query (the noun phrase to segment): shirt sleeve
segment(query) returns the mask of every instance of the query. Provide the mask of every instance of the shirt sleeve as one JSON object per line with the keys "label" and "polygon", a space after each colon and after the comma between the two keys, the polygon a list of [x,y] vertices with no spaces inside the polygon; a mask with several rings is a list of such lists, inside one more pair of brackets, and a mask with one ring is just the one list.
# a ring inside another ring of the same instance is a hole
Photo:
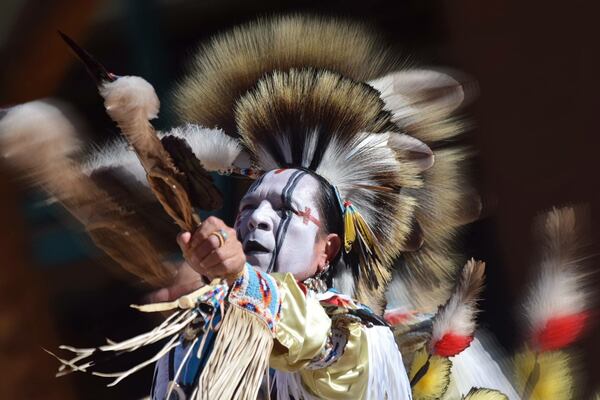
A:
{"label": "shirt sleeve", "polygon": [[351,399],[362,398],[366,390],[368,378],[368,350],[367,339],[362,324],[355,322],[344,323],[343,329],[347,337],[337,360],[323,368],[315,368],[314,360],[319,360],[331,340],[332,334],[332,322],[317,299],[305,295],[292,275],[288,274],[271,274],[277,280],[282,300],[280,318],[275,329],[275,338],[279,345],[275,346],[270,358],[270,366],[281,372],[300,374],[303,385],[315,396],[336,399]]}

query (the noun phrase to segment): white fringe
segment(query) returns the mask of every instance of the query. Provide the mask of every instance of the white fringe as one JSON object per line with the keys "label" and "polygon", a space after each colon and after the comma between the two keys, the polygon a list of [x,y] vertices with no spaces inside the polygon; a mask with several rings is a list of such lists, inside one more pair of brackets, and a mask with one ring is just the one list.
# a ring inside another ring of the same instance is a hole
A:
{"label": "white fringe", "polygon": [[461,394],[465,395],[474,387],[481,387],[498,390],[505,394],[510,400],[518,400],[521,398],[517,393],[502,369],[500,363],[505,357],[499,353],[497,344],[490,343],[488,347],[492,352],[488,352],[478,337],[481,337],[485,342],[489,341],[480,332],[467,349],[452,359],[453,363],[452,372],[452,378]]}
{"label": "white fringe", "polygon": [[[368,368],[369,374],[365,399],[374,400],[412,400],[412,393],[407,373],[404,366],[400,352],[397,346],[392,331],[386,326],[375,326],[368,328],[363,328],[367,337],[369,364]],[[298,400],[319,400],[306,391],[302,384],[300,373],[289,373],[276,370],[274,384],[277,388],[277,400],[287,400],[291,398]]]}
{"label": "white fringe", "polygon": [[274,384],[277,390],[277,400],[288,400],[292,398],[296,400],[317,400],[319,399],[309,394],[302,384],[300,375],[297,371],[291,373],[277,370],[275,373]]}
{"label": "white fringe", "polygon": [[107,386],[114,386],[122,380],[134,373],[158,360],[172,349],[179,345],[179,332],[193,320],[197,315],[192,309],[178,311],[174,313],[157,327],[148,332],[127,340],[120,342],[114,342],[107,339],[107,344],[98,348],[87,348],[81,349],[68,346],[60,346],[60,349],[70,351],[76,355],[72,358],[67,360],[59,357],[53,353],[47,350],[46,351],[57,359],[61,364],[57,376],[61,376],[75,371],[88,372],[88,368],[94,366],[94,362],[90,361],[80,364],[79,362],[84,360],[98,352],[109,352],[117,354],[123,352],[132,352],[144,346],[155,343],[170,336],[170,340],[151,358],[135,366],[128,370],[112,373],[105,373],[94,371],[90,372],[96,376],[117,378]]}
{"label": "white fringe", "polygon": [[397,346],[392,332],[388,327],[382,326],[375,326],[368,328],[364,328],[367,336],[369,359],[369,377],[366,395],[366,399],[380,400],[408,400],[412,399],[412,393],[407,372],[405,369],[400,352]]}

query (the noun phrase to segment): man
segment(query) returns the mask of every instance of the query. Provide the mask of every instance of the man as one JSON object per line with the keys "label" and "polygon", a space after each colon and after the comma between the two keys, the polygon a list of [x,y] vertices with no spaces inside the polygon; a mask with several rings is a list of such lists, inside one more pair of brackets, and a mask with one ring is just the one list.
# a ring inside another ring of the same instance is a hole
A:
{"label": "man", "polygon": [[[457,318],[446,310],[443,319],[460,324],[433,325],[431,336],[409,336],[408,356],[415,359],[410,382],[392,331],[382,319],[394,261],[402,254],[399,298],[409,311],[400,318],[408,333],[431,326],[431,316],[448,298],[456,266],[451,243],[456,230],[467,221],[463,208],[467,197],[460,171],[466,152],[446,145],[461,129],[450,115],[464,100],[463,86],[445,73],[421,70],[398,70],[399,62],[376,35],[359,24],[295,16],[261,20],[221,35],[202,47],[191,72],[177,90],[176,107],[186,124],[161,136],[187,142],[204,169],[249,177],[256,180],[242,199],[233,229],[214,216],[176,238],[186,262],[176,270],[175,284],[154,293],[154,300],[171,302],[141,307],[152,311],[180,309],[154,330],[122,343],[110,343],[100,351],[127,352],[168,337],[168,342],[154,358],[123,373],[103,374],[121,379],[159,358],[152,395],[159,400],[175,394],[181,398],[255,398],[268,365],[277,398],[411,399],[411,391],[427,398],[440,398],[448,388],[450,360],[472,341],[476,298],[481,287],[482,265],[469,263],[460,278],[463,286],[471,288],[467,296],[455,292],[448,303],[460,305]],[[100,151],[84,169],[94,179],[100,171],[126,171],[142,183],[147,177],[170,217],[178,214],[165,198],[165,189],[182,199],[178,177],[167,173],[178,160],[175,152],[161,159],[164,150],[147,151],[158,143],[148,120],[158,115],[159,102],[151,85],[137,77],[118,77],[103,71],[100,89],[107,111],[136,149],[136,155],[121,142]],[[111,224],[90,219],[89,181],[73,172],[67,188],[52,170],[44,175],[44,184],[78,216],[113,258],[150,282],[173,273],[159,261],[158,243],[145,235],[148,221],[135,220],[137,210],[121,214],[112,197],[95,205],[101,217],[111,216]],[[85,370],[93,365],[84,361],[96,353],[83,348],[73,360],[61,360],[68,370]],[[202,281],[213,281],[197,291]],[[435,163],[430,145],[436,145]]]}

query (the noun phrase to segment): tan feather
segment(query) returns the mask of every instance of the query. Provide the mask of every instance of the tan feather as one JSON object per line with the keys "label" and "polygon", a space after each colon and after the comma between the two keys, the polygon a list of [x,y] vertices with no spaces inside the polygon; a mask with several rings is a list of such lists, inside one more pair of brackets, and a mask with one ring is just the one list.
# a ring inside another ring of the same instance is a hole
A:
{"label": "tan feather", "polygon": [[13,108],[0,123],[0,148],[9,163],[16,167],[35,184],[41,186],[57,199],[84,225],[94,242],[125,269],[156,286],[167,285],[174,274],[164,265],[159,249],[164,248],[159,240],[154,240],[135,209],[126,209],[80,170],[79,166],[72,157],[79,151],[75,128],[71,123],[68,116],[56,105],[46,102],[34,102]]}
{"label": "tan feather", "polygon": [[394,53],[385,48],[385,41],[370,27],[341,19],[323,18],[296,15],[258,20],[238,27],[231,31],[217,36],[200,47],[188,77],[181,83],[176,92],[176,106],[184,120],[210,127],[219,127],[231,135],[237,135],[237,130],[233,115],[234,104],[241,95],[253,87],[261,77],[274,71],[285,71],[295,68],[310,68],[335,71],[350,79],[364,82],[399,68],[400,62]]}

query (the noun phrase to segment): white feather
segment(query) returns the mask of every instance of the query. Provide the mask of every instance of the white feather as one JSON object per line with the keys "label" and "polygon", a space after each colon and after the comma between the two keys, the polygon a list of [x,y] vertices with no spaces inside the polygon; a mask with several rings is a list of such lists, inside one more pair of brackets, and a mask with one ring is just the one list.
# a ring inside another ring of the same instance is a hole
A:
{"label": "white feather", "polygon": [[[240,158],[242,148],[237,140],[226,135],[220,130],[204,128],[197,125],[189,124],[181,127],[177,127],[166,133],[159,133],[159,137],[170,135],[183,139],[188,143],[205,168],[210,171],[216,171],[227,170],[237,163],[236,159]],[[102,148],[91,153],[83,168],[84,172],[89,175],[94,171],[103,168],[122,167],[130,173],[140,182],[147,185],[146,173],[138,159],[137,155],[124,139],[120,138]]]}
{"label": "white feather", "polygon": [[379,91],[387,109],[392,112],[392,120],[412,123],[448,115],[457,109],[465,100],[465,93],[464,88],[459,81],[453,78],[450,74],[438,71],[413,69],[395,72],[369,82],[370,85]]}
{"label": "white feather", "polygon": [[446,333],[451,332],[461,335],[469,336],[475,331],[475,321],[473,317],[476,310],[476,308],[468,304],[464,304],[458,296],[452,296],[448,302],[444,313],[439,314],[435,321],[432,332],[432,337],[431,342],[434,343],[440,340]]}
{"label": "white feather", "polygon": [[588,294],[584,286],[584,280],[585,276],[578,264],[582,258],[577,253],[581,244],[581,239],[576,222],[575,210],[571,208],[554,209],[545,216],[542,228],[544,240],[544,251],[539,268],[539,275],[524,305],[528,321],[533,330],[543,328],[550,318],[580,313],[586,309]]}
{"label": "white feather", "polygon": [[160,103],[152,85],[142,78],[135,76],[123,76],[112,82],[105,82],[100,88],[100,93],[105,100],[105,106],[108,113],[112,119],[118,122],[130,119],[132,111],[141,111],[144,117],[148,120],[156,118],[159,111]]}
{"label": "white feather", "polygon": [[148,185],[146,177],[146,173],[141,164],[136,154],[124,139],[120,138],[107,145],[91,153],[83,165],[83,172],[90,176],[94,171],[106,168],[116,168],[121,167],[132,175],[136,180],[145,185]]}
{"label": "white feather", "polygon": [[242,147],[239,141],[227,135],[222,131],[218,129],[211,129],[192,124],[188,124],[181,127],[176,127],[166,134],[175,136],[186,140],[192,149],[196,156],[201,162],[204,168],[210,171],[225,171],[231,168],[242,153]]}
{"label": "white feather", "polygon": [[350,200],[354,203],[370,226],[374,224],[374,217],[381,211],[375,207],[371,198],[374,194],[369,190],[360,190],[361,187],[376,186],[380,183],[372,179],[373,170],[382,174],[395,172],[398,164],[393,150],[387,146],[388,134],[378,134],[362,133],[356,137],[355,141],[350,145],[342,143],[337,139],[333,139],[326,150],[321,163],[315,172],[322,176],[339,190],[342,198]]}
{"label": "white feather", "polygon": [[449,300],[438,312],[435,317],[433,322],[432,337],[430,342],[432,346],[440,340],[447,333],[451,332],[455,334],[466,336],[472,336],[475,330],[476,324],[475,318],[477,311],[476,303],[478,295],[482,287],[484,263],[474,261],[473,259],[467,262],[462,272],[457,285]]}
{"label": "white feather", "polygon": [[510,371],[512,367],[509,358],[502,354],[500,347],[484,334],[478,331],[477,337],[473,341],[469,347],[452,360],[453,364],[452,369],[452,377],[459,391],[462,395],[466,395],[473,387],[480,387],[498,390],[507,395],[510,400],[519,400],[520,398],[507,376],[506,371]]}
{"label": "white feather", "polygon": [[525,306],[532,327],[541,329],[550,318],[555,317],[569,315],[578,313],[584,310],[586,302],[586,293],[581,289],[582,285],[582,278],[576,271],[562,270],[550,260],[541,264],[542,271]]}
{"label": "white feather", "polygon": [[[20,156],[30,157],[39,150],[40,145],[44,147],[44,154],[51,155],[69,155],[78,150],[78,142],[76,138],[76,130],[72,120],[75,116],[66,110],[64,106],[50,100],[45,101],[35,101],[15,106],[9,109],[0,122],[0,153],[5,158],[14,158],[17,162]],[[31,164],[36,160],[31,160],[27,164]]]}
{"label": "white feather", "polygon": [[408,375],[403,363],[401,354],[398,348],[391,330],[385,326],[374,326],[369,328],[363,328],[367,339],[368,349],[369,366],[368,370],[369,374],[367,386],[366,399],[395,399],[412,400],[412,393]]}

